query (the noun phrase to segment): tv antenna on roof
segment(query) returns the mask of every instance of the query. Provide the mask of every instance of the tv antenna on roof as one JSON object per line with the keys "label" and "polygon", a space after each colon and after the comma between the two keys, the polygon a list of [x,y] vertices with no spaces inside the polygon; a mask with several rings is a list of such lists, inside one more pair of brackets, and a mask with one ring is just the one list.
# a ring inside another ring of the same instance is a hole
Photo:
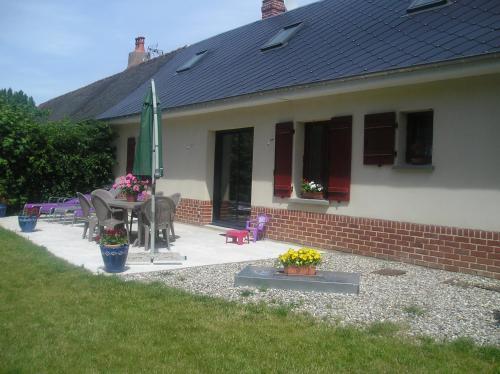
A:
{"label": "tv antenna on roof", "polygon": [[151,58],[159,57],[160,56],[164,55],[164,51],[159,49],[158,48],[158,43],[157,43],[153,46],[148,46],[148,48],[147,49],[151,56]]}

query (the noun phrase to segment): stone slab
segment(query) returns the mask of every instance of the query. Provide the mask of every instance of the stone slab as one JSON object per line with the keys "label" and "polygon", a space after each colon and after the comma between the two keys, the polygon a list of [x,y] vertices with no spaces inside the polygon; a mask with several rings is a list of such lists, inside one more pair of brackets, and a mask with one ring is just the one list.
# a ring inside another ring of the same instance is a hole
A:
{"label": "stone slab", "polygon": [[318,271],[316,276],[289,276],[272,267],[265,267],[249,265],[235,276],[235,286],[244,286],[261,287],[283,289],[305,291],[325,292],[349,294],[359,294],[360,282],[361,277],[359,273],[353,273],[326,271]]}
{"label": "stone slab", "polygon": [[[160,252],[154,254],[154,263],[181,263],[187,260],[187,256],[184,256],[179,253],[175,252]],[[151,254],[148,252],[129,252],[127,260],[127,265],[140,264],[147,264],[151,262]]]}

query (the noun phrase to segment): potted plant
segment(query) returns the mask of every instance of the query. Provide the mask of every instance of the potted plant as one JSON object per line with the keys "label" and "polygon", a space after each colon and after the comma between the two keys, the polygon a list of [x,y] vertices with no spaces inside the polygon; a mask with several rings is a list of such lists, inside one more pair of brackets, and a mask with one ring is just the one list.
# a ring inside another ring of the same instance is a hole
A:
{"label": "potted plant", "polygon": [[33,232],[35,229],[40,212],[40,208],[39,207],[36,207],[32,208],[25,208],[22,213],[22,214],[18,216],[18,222],[22,232]]}
{"label": "potted plant", "polygon": [[282,254],[278,258],[279,262],[284,266],[284,273],[287,275],[316,275],[316,267],[321,261],[321,254],[317,250],[310,248],[304,247],[297,250],[289,249],[288,251]]}
{"label": "potted plant", "polygon": [[126,231],[122,228],[117,229],[105,229],[98,239],[103,260],[106,272],[113,273],[118,273],[124,271],[129,249],[129,245]]}
{"label": "potted plant", "polygon": [[118,180],[113,186],[113,188],[118,189],[124,194],[128,202],[133,202],[137,201],[137,197],[141,192],[145,191],[149,183],[149,180],[141,180],[135,176],[131,174],[127,174],[126,176],[121,176]]}
{"label": "potted plant", "polygon": [[324,187],[320,183],[313,181],[309,181],[305,179],[304,178],[302,185],[302,191],[301,195],[303,198],[310,199],[322,199],[324,198],[323,193]]}
{"label": "potted plant", "polygon": [[7,208],[6,200],[5,198],[0,196],[0,217],[5,217]]}

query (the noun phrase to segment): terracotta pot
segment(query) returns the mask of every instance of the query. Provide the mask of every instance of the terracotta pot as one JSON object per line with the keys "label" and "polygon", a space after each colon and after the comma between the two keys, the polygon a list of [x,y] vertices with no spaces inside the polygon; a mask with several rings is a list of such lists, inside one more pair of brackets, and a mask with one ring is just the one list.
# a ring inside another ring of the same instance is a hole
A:
{"label": "terracotta pot", "polygon": [[129,202],[136,202],[137,200],[137,194],[127,194],[126,196],[126,200]]}
{"label": "terracotta pot", "polygon": [[301,196],[305,199],[317,199],[321,200],[325,198],[324,197],[323,192],[309,192],[303,191]]}
{"label": "terracotta pot", "polygon": [[310,276],[312,276],[316,275],[316,267],[314,266],[285,266],[284,269],[284,273],[287,275]]}

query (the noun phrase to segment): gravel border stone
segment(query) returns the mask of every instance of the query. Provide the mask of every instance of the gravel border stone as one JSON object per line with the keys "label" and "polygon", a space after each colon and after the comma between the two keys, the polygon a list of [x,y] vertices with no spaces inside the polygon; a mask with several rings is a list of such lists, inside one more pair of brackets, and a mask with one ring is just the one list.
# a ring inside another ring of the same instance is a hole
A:
{"label": "gravel border stone", "polygon": [[[500,345],[500,328],[495,317],[495,311],[500,309],[500,281],[464,274],[454,273],[411,265],[338,252],[328,252],[323,254],[323,261],[318,269],[325,270],[361,273],[360,295],[350,295],[270,289],[260,289],[234,286],[234,275],[250,264],[268,266],[275,266],[275,260],[268,260],[207,266],[159,272],[124,275],[123,279],[147,282],[156,281],[197,294],[213,296],[244,303],[255,303],[264,302],[271,305],[286,305],[295,312],[304,312],[323,320],[337,324],[363,326],[376,322],[391,322],[402,326],[401,333],[411,336],[431,336],[439,341],[456,339],[462,337],[470,338],[478,344]],[[404,275],[388,276],[372,273],[385,268],[406,271]],[[464,287],[465,283],[471,287]]]}

